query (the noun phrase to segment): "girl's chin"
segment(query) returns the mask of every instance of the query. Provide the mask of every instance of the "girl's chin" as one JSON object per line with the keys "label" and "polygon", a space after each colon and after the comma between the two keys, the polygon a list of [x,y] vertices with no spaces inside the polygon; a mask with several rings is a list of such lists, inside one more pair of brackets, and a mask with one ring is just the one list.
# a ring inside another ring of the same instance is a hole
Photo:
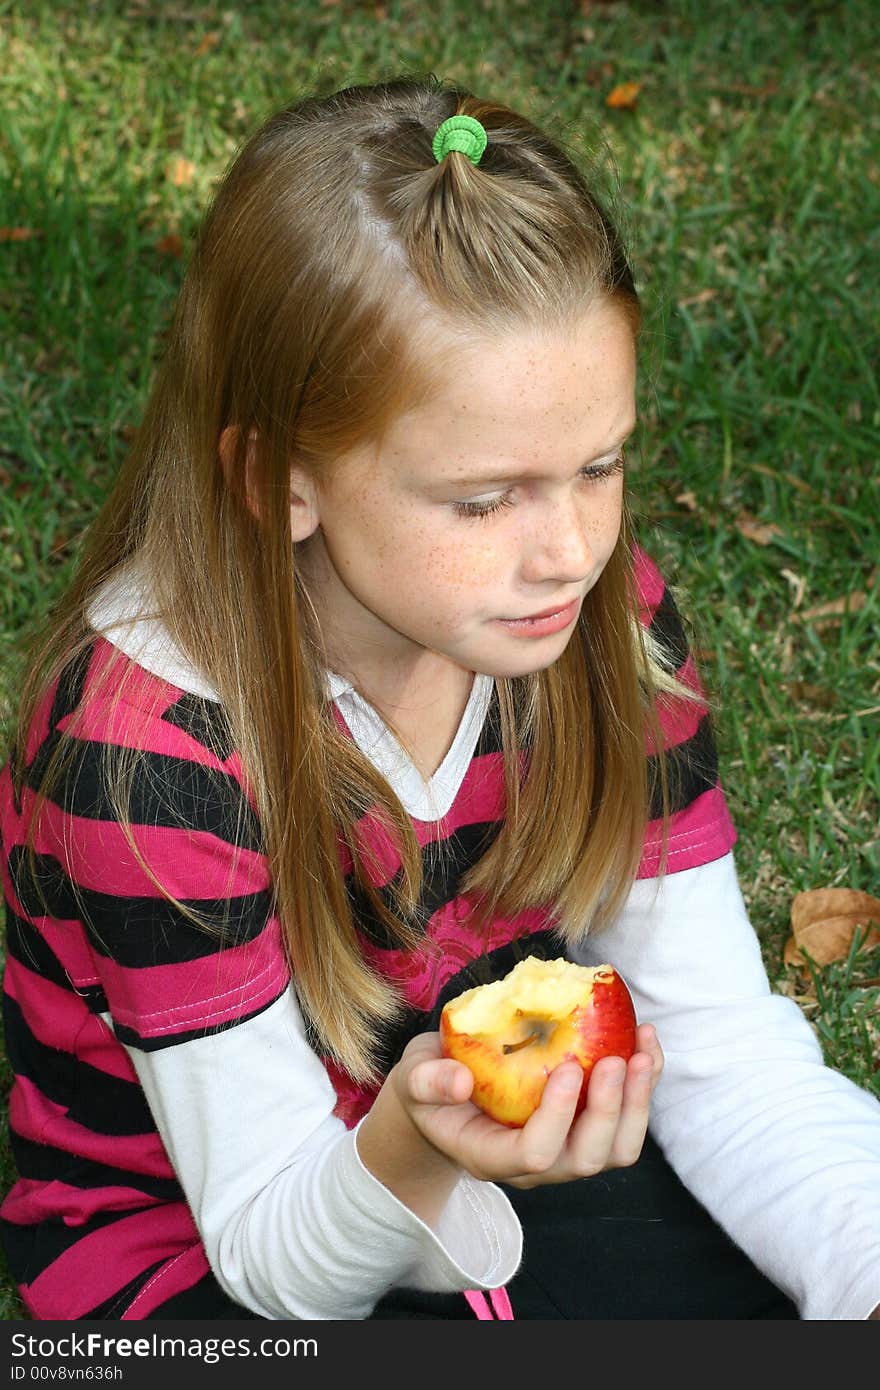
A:
{"label": "girl's chin", "polygon": [[550,668],[560,657],[564,651],[567,643],[561,643],[556,650],[548,653],[546,649],[542,652],[534,651],[528,660],[524,654],[517,660],[499,658],[493,662],[484,655],[480,663],[471,668],[477,673],[500,679],[512,679],[534,674]]}

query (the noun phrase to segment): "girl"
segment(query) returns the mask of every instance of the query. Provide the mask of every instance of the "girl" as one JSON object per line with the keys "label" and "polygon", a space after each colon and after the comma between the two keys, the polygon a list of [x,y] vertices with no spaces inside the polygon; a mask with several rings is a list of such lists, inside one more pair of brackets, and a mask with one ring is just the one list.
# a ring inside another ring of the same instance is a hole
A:
{"label": "girl", "polygon": [[[868,1318],[880,1300],[880,1106],[827,1067],[797,1006],[771,993],[740,896],[705,704],[669,590],[630,534],[623,498],[624,443],[633,429],[638,298],[617,231],[566,154],[522,115],[438,81],[407,78],[306,100],[268,120],[235,161],[208,214],[142,428],[25,684],[19,733],[2,781],[2,848],[8,931],[5,1015],[17,1181],[0,1211],[8,1262],[33,1318]],[[471,1073],[440,1055],[436,1026],[445,1000],[532,955],[614,963],[630,984],[641,1021],[636,1056],[597,1064],[584,1113],[572,1123],[580,1071],[570,1062],[551,1073],[540,1108],[521,1131],[500,1127],[470,1104]]]}

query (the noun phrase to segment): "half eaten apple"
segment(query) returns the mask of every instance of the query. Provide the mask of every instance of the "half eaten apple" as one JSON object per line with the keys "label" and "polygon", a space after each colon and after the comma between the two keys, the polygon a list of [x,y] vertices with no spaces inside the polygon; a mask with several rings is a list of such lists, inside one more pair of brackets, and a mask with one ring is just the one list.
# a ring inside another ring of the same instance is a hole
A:
{"label": "half eaten apple", "polygon": [[466,1065],[475,1079],[471,1100],[494,1120],[513,1128],[522,1127],[539,1104],[549,1072],[564,1061],[578,1061],[584,1074],[575,1115],[584,1109],[590,1072],[597,1060],[608,1055],[629,1059],[636,1050],[636,1018],[632,999],[625,982],[610,963],[588,968],[562,959],[548,960],[530,957],[517,964],[503,979],[467,990],[444,1006],[440,1021],[442,1054]]}

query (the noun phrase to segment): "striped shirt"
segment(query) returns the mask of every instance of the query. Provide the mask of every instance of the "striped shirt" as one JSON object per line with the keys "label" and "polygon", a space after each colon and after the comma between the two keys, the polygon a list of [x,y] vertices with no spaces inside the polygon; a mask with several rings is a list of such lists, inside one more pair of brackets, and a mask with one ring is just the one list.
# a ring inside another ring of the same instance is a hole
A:
{"label": "striped shirt", "polygon": [[[37,1318],[142,1317],[210,1273],[203,1236],[156,1118],[162,1100],[146,1095],[142,1079],[148,1063],[159,1076],[165,1060],[210,1037],[228,1043],[256,1032],[292,991],[260,828],[219,704],[199,687],[185,688],[122,656],[117,647],[98,634],[93,646],[44,697],[21,757],[25,771],[22,799],[14,796],[11,761],[0,776],[0,824],[7,938],[4,1007],[7,1052],[14,1075],[9,1114],[17,1181],[0,1208],[0,1226],[8,1261],[27,1308]],[[442,814],[412,820],[423,854],[423,944],[412,953],[397,950],[352,886],[361,950],[399,987],[406,1009],[380,1041],[383,1065],[390,1069],[411,1036],[436,1027],[443,1003],[464,988],[504,976],[523,955],[559,955],[546,912],[537,909],[493,922],[488,937],[476,935],[459,882],[498,832],[504,812],[503,765],[492,681],[478,676],[456,741],[433,782]],[[735,839],[719,780],[709,717],[702,702],[663,700],[660,720],[673,769],[667,869],[672,874],[727,855]],[[674,601],[652,561],[636,551],[641,620],[671,653],[681,681],[700,688]],[[33,872],[23,838],[34,789],[54,752],[62,745],[74,752],[63,780],[40,816]],[[123,745],[135,753],[127,837],[108,791],[103,755]],[[335,1120],[350,1131],[368,1110],[374,1095],[328,1063]],[[359,743],[370,712],[341,681],[334,689],[336,719]],[[656,876],[660,852],[660,805],[652,805],[638,877]],[[392,849],[382,845],[378,855],[388,883],[399,866]],[[211,935],[186,918],[187,905],[218,929]],[[120,699],[117,681],[120,658],[128,673]]]}

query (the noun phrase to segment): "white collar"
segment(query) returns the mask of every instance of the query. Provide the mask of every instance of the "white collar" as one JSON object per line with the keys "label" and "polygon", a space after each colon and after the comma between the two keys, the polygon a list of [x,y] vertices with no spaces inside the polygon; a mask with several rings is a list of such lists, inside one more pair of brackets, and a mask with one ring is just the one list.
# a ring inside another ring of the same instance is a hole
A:
{"label": "white collar", "polygon": [[[409,814],[422,821],[434,821],[448,814],[474,752],[494,690],[493,677],[477,674],[459,728],[443,762],[427,783],[372,705],[357,693],[349,680],[331,671],[324,673],[330,693],[358,746],[386,778]],[[185,691],[218,703],[219,694],[190,663],[154,612],[148,583],[133,564],[116,573],[104,584],[87,611],[87,621],[104,638],[142,668]]]}

